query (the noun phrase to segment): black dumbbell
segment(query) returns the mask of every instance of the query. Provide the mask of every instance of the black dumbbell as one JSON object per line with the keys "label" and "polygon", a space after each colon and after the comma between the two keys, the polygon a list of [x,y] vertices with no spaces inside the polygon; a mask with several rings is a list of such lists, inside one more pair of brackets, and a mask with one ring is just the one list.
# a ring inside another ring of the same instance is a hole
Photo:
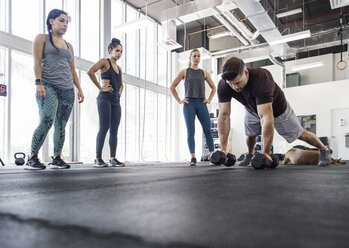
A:
{"label": "black dumbbell", "polygon": [[[221,165],[223,164],[228,167],[232,166],[235,164],[236,160],[235,156],[233,154],[227,153],[227,155],[225,155],[225,153],[221,151],[216,151],[212,153],[210,160],[213,164],[217,165]],[[226,160],[227,158],[227,162]]]}
{"label": "black dumbbell", "polygon": [[275,168],[278,166],[279,162],[279,157],[273,154],[270,155],[273,160],[273,162],[270,162],[267,157],[263,154],[256,154],[252,157],[251,162],[251,164],[254,169],[260,169],[271,168]]}

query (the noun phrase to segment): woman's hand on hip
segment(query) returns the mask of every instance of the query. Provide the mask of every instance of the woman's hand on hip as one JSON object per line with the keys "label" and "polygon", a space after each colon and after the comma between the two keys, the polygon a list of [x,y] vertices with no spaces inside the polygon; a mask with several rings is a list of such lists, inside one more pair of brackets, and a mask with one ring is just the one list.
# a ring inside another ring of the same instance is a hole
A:
{"label": "woman's hand on hip", "polygon": [[100,91],[103,92],[112,92],[113,90],[112,86],[110,85],[106,85],[108,86],[103,86]]}
{"label": "woman's hand on hip", "polygon": [[211,101],[205,98],[203,99],[203,103],[208,104],[210,104]]}
{"label": "woman's hand on hip", "polygon": [[182,99],[184,100],[179,101],[179,104],[188,104],[189,103],[189,99],[187,98]]}

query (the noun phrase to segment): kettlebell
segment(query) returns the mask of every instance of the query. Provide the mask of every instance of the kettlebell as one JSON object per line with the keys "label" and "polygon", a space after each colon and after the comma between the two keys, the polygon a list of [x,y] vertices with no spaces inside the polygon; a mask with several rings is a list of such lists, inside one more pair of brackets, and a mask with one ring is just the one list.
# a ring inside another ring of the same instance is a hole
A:
{"label": "kettlebell", "polygon": [[[14,154],[15,162],[16,165],[19,166],[24,165],[25,161],[25,154],[22,152],[18,152]],[[18,156],[19,154],[19,158]]]}

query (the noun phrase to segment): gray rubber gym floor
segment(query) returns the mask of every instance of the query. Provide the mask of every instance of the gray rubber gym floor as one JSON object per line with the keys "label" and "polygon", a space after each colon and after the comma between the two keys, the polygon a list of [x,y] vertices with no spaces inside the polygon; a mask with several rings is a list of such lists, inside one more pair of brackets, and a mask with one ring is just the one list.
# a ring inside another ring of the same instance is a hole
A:
{"label": "gray rubber gym floor", "polygon": [[185,164],[129,164],[123,168],[94,168],[90,165],[73,165],[71,170],[61,170],[25,171],[22,167],[8,166],[0,167],[0,247],[65,247],[223,247],[349,247],[349,166],[347,161],[347,165],[331,165],[327,167],[282,165],[273,170],[257,171],[250,167],[217,167],[202,163],[195,167],[190,167]]}

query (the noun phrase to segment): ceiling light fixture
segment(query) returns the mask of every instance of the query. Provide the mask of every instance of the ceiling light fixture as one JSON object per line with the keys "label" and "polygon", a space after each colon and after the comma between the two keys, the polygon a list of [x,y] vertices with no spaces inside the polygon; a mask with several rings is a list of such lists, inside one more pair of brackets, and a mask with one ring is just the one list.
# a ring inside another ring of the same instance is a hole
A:
{"label": "ceiling light fixture", "polygon": [[143,16],[138,19],[133,20],[119,25],[114,27],[113,26],[113,31],[117,33],[125,33],[129,32],[146,27],[149,27],[150,25],[154,25],[154,20],[147,16]]}
{"label": "ceiling light fixture", "polygon": [[302,13],[302,9],[301,8],[297,8],[297,9],[292,10],[277,14],[276,15],[277,18],[281,18],[286,17],[292,15],[299,14],[297,13]]}
{"label": "ceiling light fixture", "polygon": [[215,39],[227,36],[232,36],[232,33],[227,31],[228,32],[222,32],[215,34],[214,34],[210,36],[209,35],[209,39]]}
{"label": "ceiling light fixture", "polygon": [[269,42],[270,45],[274,45],[288,42],[297,40],[311,37],[310,29],[305,31],[299,32],[287,35],[285,35],[280,38]]}
{"label": "ceiling light fixture", "polygon": [[346,6],[347,5],[349,5],[349,0],[330,0],[330,4],[332,9],[334,9]]}
{"label": "ceiling light fixture", "polygon": [[314,68],[324,66],[324,65],[323,61],[319,61],[319,62],[310,63],[299,65],[294,66],[290,69],[293,71],[298,71]]}

